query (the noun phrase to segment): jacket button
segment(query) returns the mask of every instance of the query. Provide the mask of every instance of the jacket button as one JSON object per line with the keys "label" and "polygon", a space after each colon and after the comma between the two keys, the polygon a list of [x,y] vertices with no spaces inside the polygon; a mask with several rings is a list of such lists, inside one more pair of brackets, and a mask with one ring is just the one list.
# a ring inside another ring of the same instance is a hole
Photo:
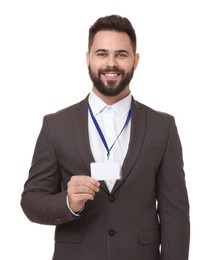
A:
{"label": "jacket button", "polygon": [[109,202],[114,202],[115,201],[115,197],[111,196],[109,198]]}
{"label": "jacket button", "polygon": [[114,236],[115,234],[115,230],[111,229],[110,229],[108,233],[110,236]]}

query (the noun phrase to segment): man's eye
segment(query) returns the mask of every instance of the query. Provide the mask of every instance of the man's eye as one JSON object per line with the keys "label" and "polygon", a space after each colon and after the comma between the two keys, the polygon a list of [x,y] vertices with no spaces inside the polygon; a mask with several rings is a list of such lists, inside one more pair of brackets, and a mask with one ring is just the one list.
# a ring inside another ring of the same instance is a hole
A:
{"label": "man's eye", "polygon": [[124,53],[119,53],[118,52],[117,57],[124,58],[128,56]]}
{"label": "man's eye", "polygon": [[104,57],[108,56],[107,55],[107,53],[98,53],[97,56]]}

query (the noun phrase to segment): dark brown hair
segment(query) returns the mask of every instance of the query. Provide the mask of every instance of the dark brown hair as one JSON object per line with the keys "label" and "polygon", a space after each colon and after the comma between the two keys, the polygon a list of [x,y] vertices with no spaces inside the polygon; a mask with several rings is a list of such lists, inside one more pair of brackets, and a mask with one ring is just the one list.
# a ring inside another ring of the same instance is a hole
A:
{"label": "dark brown hair", "polygon": [[127,34],[129,36],[134,53],[136,52],[136,34],[134,29],[131,23],[127,18],[119,16],[120,15],[109,15],[111,16],[107,16],[99,18],[89,29],[88,46],[89,53],[94,40],[94,38],[97,32],[104,30],[112,31],[123,32]]}

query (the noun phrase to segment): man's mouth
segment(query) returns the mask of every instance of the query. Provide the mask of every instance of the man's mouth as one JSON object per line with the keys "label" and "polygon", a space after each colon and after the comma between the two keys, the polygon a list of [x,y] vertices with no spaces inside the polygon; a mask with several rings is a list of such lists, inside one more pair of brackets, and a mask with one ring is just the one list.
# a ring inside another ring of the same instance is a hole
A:
{"label": "man's mouth", "polygon": [[119,72],[102,72],[102,74],[106,79],[115,80],[122,74]]}

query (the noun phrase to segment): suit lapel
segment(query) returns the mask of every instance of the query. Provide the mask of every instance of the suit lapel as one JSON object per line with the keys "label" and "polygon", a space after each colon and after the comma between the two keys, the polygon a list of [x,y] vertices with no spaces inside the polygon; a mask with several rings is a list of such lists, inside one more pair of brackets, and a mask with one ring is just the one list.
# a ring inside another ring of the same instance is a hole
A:
{"label": "suit lapel", "polygon": [[[73,125],[76,141],[80,155],[85,164],[89,171],[90,173],[90,163],[95,161],[94,157],[93,157],[89,142],[88,127],[88,95],[87,98],[75,106],[75,110],[74,110],[72,118],[73,120]],[[101,187],[105,192],[109,194],[108,188],[107,187],[104,181],[101,181]]]}
{"label": "suit lapel", "polygon": [[146,110],[144,109],[142,104],[138,103],[133,99],[132,101],[132,105],[131,110],[132,108],[131,126],[130,141],[129,146],[122,168],[122,179],[121,181],[117,181],[112,191],[112,193],[116,191],[126,179],[130,173],[133,167],[142,148],[143,143],[145,135],[146,123]]}

